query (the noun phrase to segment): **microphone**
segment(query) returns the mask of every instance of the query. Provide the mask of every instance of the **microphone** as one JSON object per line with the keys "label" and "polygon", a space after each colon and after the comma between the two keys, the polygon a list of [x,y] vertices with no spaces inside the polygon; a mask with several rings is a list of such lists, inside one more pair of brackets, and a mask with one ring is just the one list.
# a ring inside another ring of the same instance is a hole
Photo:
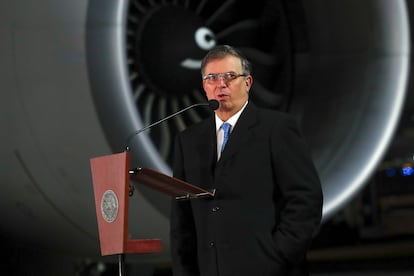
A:
{"label": "microphone", "polygon": [[134,132],[129,135],[126,141],[126,145],[125,149],[126,151],[130,151],[129,144],[134,137],[140,133],[149,129],[165,121],[182,113],[188,110],[198,106],[209,106],[211,110],[215,110],[219,108],[219,103],[216,99],[212,99],[207,102],[203,103],[197,103],[187,107],[172,114],[155,122],[140,129]]}

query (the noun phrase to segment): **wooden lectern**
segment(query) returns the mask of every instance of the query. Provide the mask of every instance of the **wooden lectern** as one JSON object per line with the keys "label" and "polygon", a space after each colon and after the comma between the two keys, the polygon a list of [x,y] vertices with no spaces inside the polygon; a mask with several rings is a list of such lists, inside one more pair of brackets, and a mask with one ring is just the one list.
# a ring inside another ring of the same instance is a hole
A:
{"label": "wooden lectern", "polygon": [[124,254],[139,253],[156,253],[162,251],[162,244],[160,239],[129,239],[128,234],[128,198],[130,191],[129,181],[131,177],[138,182],[168,195],[174,196],[177,200],[204,197],[210,197],[214,196],[214,191],[210,192],[185,182],[150,169],[138,169],[130,170],[130,152],[121,152],[123,153],[114,154],[90,159],[94,191],[95,203],[98,225],[101,253],[102,256],[109,255],[118,255],[120,276],[124,274]]}

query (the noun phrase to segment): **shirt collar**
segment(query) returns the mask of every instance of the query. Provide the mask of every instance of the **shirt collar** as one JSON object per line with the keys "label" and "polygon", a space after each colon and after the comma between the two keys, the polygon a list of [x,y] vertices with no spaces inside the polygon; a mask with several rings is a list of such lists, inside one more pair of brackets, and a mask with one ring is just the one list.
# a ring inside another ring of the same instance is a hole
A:
{"label": "shirt collar", "polygon": [[[226,122],[230,123],[232,127],[231,126],[231,131],[232,131],[240,116],[243,111],[246,107],[248,103],[248,101],[246,101],[242,108],[235,114],[229,118]],[[218,131],[223,123],[224,123],[216,114],[215,117],[216,127],[216,131]]]}

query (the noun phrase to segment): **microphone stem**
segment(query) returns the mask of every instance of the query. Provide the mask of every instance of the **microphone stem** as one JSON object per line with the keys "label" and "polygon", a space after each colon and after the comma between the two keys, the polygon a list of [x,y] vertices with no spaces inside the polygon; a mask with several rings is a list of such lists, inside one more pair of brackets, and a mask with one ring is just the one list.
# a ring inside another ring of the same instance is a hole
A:
{"label": "microphone stem", "polygon": [[198,103],[187,107],[164,118],[153,123],[144,127],[133,133],[128,137],[126,147],[125,146],[126,151],[129,151],[130,150],[129,145],[131,139],[135,136],[142,132],[147,130],[152,127],[175,116],[180,114],[181,113],[186,111],[187,110],[197,106],[206,106],[211,105],[208,103]]}

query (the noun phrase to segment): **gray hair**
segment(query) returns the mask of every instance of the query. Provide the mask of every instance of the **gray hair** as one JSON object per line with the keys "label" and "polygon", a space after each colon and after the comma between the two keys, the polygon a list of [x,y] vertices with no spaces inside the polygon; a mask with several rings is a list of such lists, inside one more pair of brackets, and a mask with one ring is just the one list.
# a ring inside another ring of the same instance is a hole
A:
{"label": "gray hair", "polygon": [[205,67],[211,60],[224,58],[228,56],[233,56],[239,58],[241,62],[242,70],[243,70],[242,74],[250,75],[251,73],[251,64],[239,50],[231,46],[227,45],[218,45],[209,51],[203,59],[201,65],[201,73],[202,77],[204,76],[205,68]]}

